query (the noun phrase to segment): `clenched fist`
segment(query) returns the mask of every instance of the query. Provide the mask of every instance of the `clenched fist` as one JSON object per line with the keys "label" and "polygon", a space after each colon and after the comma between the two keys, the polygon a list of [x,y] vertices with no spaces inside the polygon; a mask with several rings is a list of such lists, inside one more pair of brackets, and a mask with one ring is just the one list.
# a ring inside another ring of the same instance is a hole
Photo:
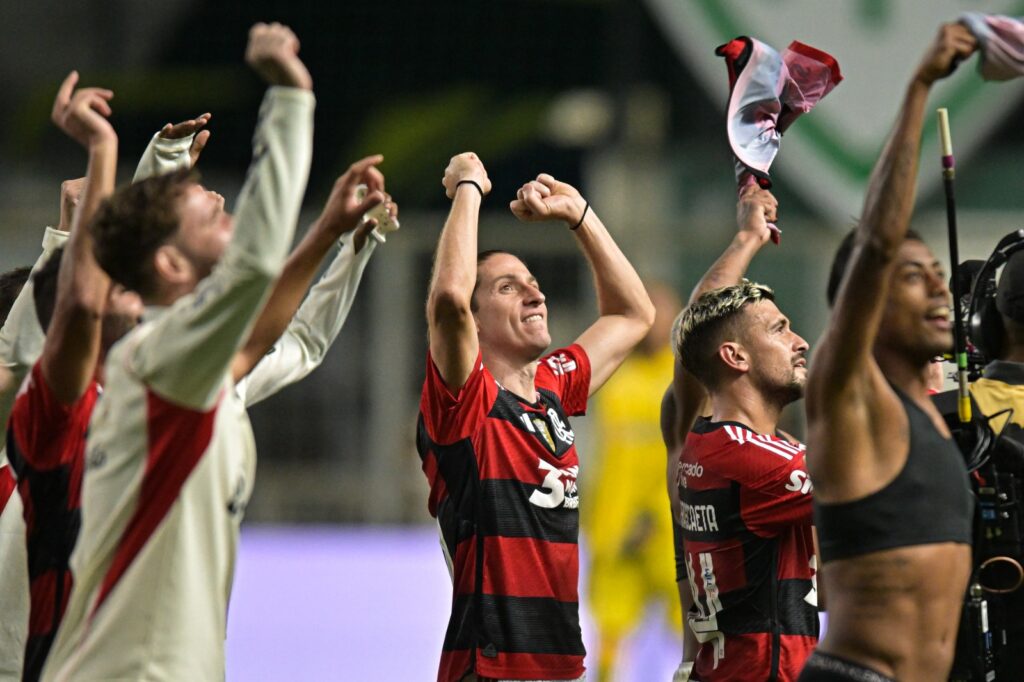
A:
{"label": "clenched fist", "polygon": [[569,184],[555,180],[551,175],[541,173],[536,179],[525,184],[517,191],[517,199],[510,203],[510,209],[519,220],[530,222],[549,220],[562,220],[573,226],[580,222],[587,205],[580,193]]}
{"label": "clenched fist", "polygon": [[454,199],[458,183],[464,180],[469,180],[477,183],[484,195],[488,194],[491,190],[491,184],[486,170],[478,156],[472,152],[468,152],[453,156],[446,169],[442,182],[446,192],[446,196],[450,199]]}
{"label": "clenched fist", "polygon": [[251,28],[245,57],[246,61],[268,84],[300,88],[308,90],[312,90],[312,79],[305,65],[298,57],[300,44],[298,39],[288,27],[278,23],[267,24],[259,22]]}

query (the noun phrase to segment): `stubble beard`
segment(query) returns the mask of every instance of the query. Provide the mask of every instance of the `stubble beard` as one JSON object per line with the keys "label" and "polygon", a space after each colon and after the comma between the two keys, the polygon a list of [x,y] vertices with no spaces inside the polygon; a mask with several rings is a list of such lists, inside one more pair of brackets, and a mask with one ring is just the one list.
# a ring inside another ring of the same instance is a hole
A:
{"label": "stubble beard", "polygon": [[779,381],[773,381],[767,384],[762,390],[762,394],[767,402],[781,409],[803,398],[806,378],[802,378],[797,375],[796,367],[792,367],[786,376]]}

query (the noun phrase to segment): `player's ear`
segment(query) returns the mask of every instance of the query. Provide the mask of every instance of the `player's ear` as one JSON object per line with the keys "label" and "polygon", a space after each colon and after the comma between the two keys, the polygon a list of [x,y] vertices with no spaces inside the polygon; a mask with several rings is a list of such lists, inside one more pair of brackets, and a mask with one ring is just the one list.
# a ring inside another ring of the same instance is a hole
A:
{"label": "player's ear", "polygon": [[746,372],[750,370],[749,357],[747,351],[741,344],[735,341],[728,341],[721,344],[718,351],[718,355],[721,360],[729,369],[740,372]]}
{"label": "player's ear", "polygon": [[154,270],[159,277],[173,284],[183,284],[195,278],[195,273],[191,262],[174,244],[164,244],[159,247],[154,255]]}

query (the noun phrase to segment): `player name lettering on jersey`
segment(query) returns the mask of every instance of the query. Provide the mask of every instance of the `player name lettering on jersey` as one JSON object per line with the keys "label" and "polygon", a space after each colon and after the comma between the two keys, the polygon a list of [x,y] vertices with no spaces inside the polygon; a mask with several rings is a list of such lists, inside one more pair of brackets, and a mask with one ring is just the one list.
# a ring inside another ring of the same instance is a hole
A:
{"label": "player name lettering on jersey", "polygon": [[684,530],[698,532],[716,532],[720,530],[717,519],[716,511],[714,505],[690,505],[681,501],[681,507],[682,525]]}
{"label": "player name lettering on jersey", "polygon": [[804,471],[798,470],[794,470],[790,473],[789,482],[784,489],[794,492],[800,492],[805,495],[810,493],[814,488],[808,474]]}

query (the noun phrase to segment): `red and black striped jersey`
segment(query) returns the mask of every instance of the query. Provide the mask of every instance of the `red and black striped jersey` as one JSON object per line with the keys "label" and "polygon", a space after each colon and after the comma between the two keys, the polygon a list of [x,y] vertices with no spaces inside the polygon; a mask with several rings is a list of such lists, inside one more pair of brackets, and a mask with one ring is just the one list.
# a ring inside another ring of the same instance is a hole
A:
{"label": "red and black striped jersey", "polygon": [[475,369],[457,395],[449,391],[428,353],[416,443],[430,487],[429,511],[438,521],[453,580],[453,607],[442,651],[438,681],[457,681],[471,668],[481,677],[504,679],[575,679],[584,673],[584,654],[578,614],[578,458],[568,418],[586,411],[591,373],[589,359],[582,347],[574,345],[549,354],[538,363],[535,379],[537,394],[531,402],[500,386],[478,357]]}
{"label": "red and black striped jersey", "polygon": [[806,471],[805,447],[772,435],[758,434],[737,422],[712,422],[701,417],[688,436],[679,460],[676,477],[680,499],[679,519],[685,542],[685,567],[695,603],[686,619],[701,644],[694,667],[695,680],[763,681],[794,681],[817,643],[819,629],[812,529],[811,484]]}
{"label": "red and black striped jersey", "polygon": [[7,453],[16,476],[25,518],[30,595],[29,633],[26,645],[23,680],[38,680],[66,607],[73,582],[69,561],[80,530],[80,505],[85,446],[88,424],[99,394],[99,385],[94,381],[79,399],[70,405],[62,404],[50,389],[37,361],[19,391],[8,422]]}

